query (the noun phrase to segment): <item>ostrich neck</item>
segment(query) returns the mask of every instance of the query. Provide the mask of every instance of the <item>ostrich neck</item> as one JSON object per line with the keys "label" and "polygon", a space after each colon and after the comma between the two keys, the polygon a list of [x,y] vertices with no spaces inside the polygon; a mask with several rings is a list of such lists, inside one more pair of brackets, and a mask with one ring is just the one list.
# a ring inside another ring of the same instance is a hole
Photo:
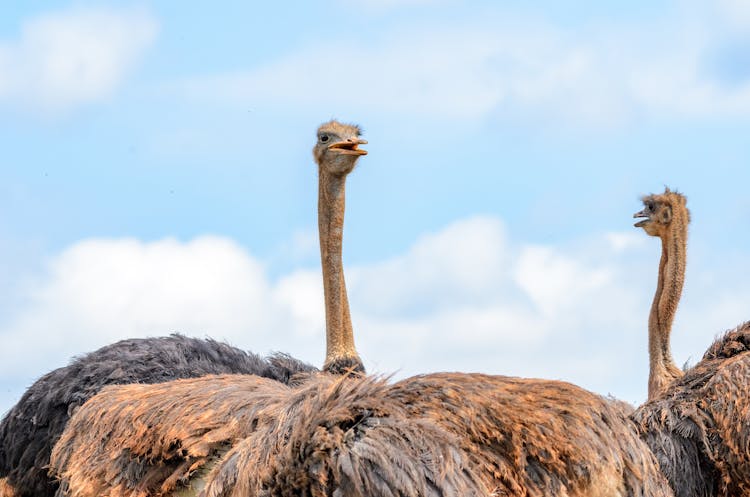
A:
{"label": "ostrich neck", "polygon": [[686,256],[687,220],[680,217],[675,216],[668,231],[662,238],[662,252],[659,268],[659,274],[657,288],[652,305],[649,317],[649,344],[650,366],[648,399],[651,399],[663,391],[673,380],[682,376],[683,372],[675,365],[671,354],[670,343],[671,328],[682,291],[686,264]]}
{"label": "ostrich neck", "polygon": [[339,176],[327,173],[323,168],[319,168],[319,197],[318,210],[321,259],[323,272],[326,326],[326,357],[324,369],[335,372],[351,367],[357,370],[362,370],[361,362],[356,352],[344,277],[342,255],[342,244],[345,204],[345,175]]}

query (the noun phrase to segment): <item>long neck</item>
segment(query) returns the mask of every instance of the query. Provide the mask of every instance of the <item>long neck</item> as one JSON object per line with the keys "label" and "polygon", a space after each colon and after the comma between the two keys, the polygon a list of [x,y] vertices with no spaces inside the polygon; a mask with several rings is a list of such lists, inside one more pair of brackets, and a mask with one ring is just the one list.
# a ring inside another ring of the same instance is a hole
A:
{"label": "long neck", "polygon": [[318,211],[321,258],[323,274],[326,323],[326,357],[324,369],[333,373],[343,373],[349,370],[364,371],[362,363],[356,351],[344,277],[342,255],[342,244],[345,204],[345,176],[339,176],[328,173],[321,167],[319,171],[319,188]]}
{"label": "long neck", "polygon": [[659,268],[659,274],[657,288],[652,305],[649,317],[649,345],[650,367],[648,394],[649,401],[659,394],[676,379],[682,376],[683,372],[675,364],[671,355],[670,342],[671,329],[683,288],[686,263],[687,219],[682,219],[675,211],[675,215],[666,234],[662,236],[662,252]]}

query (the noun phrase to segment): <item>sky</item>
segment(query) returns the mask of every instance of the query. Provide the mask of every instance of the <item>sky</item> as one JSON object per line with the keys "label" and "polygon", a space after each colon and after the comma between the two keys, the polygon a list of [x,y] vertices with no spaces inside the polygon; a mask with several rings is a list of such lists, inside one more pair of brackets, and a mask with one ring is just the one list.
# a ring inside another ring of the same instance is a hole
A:
{"label": "sky", "polygon": [[648,311],[656,284],[660,242],[631,226],[641,195],[671,187],[685,193],[692,213],[686,282],[673,333],[673,351],[678,364],[695,364],[716,335],[750,318],[750,194],[750,0],[601,2],[414,0],[346,0],[198,3],[54,1],[3,5],[0,26],[0,410],[7,411],[34,380],[79,355],[120,339],[178,333],[217,338],[260,354],[281,350],[320,366],[324,355],[324,318],[316,224],[317,172],[311,156],[317,125],[331,118],[361,124],[369,153],[348,178],[344,257],[357,344],[369,372],[401,376],[438,371],[464,371],[565,380],[637,404],[646,399]]}

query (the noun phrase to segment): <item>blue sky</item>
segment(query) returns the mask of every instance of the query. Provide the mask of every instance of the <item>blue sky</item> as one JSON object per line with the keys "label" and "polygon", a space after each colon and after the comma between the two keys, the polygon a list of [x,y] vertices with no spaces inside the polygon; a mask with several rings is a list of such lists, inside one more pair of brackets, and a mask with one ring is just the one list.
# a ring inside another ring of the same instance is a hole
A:
{"label": "blue sky", "polygon": [[176,332],[223,338],[253,351],[286,350],[317,364],[322,360],[323,330],[315,220],[316,170],[310,155],[316,125],[333,117],[363,125],[370,153],[349,179],[344,253],[359,346],[370,370],[408,374],[446,369],[561,378],[638,403],[645,397],[646,323],[659,255],[659,243],[632,228],[631,214],[640,208],[638,196],[670,186],[687,193],[693,216],[687,282],[673,337],[677,362],[696,361],[716,334],[749,318],[750,210],[750,1],[601,3],[581,2],[468,2],[456,0],[332,0],[320,2],[223,2],[213,5],[116,2],[51,2],[2,6],[0,25],[0,271],[0,411],[9,407],[32,380],[77,355],[120,338]]}

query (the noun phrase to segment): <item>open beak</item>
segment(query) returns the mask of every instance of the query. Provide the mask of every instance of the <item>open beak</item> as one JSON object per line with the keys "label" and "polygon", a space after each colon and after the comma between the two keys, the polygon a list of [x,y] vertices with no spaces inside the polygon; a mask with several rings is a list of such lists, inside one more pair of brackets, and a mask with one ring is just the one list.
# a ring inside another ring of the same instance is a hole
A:
{"label": "open beak", "polygon": [[358,156],[367,155],[368,152],[365,150],[359,149],[358,146],[364,144],[368,144],[367,140],[361,139],[356,139],[354,140],[350,140],[338,142],[329,145],[328,150],[336,150],[340,153],[348,155],[356,155]]}
{"label": "open beak", "polygon": [[646,225],[646,224],[650,222],[650,215],[647,211],[646,209],[643,210],[638,212],[634,214],[633,213],[633,218],[646,218],[634,224],[635,227],[642,227]]}

